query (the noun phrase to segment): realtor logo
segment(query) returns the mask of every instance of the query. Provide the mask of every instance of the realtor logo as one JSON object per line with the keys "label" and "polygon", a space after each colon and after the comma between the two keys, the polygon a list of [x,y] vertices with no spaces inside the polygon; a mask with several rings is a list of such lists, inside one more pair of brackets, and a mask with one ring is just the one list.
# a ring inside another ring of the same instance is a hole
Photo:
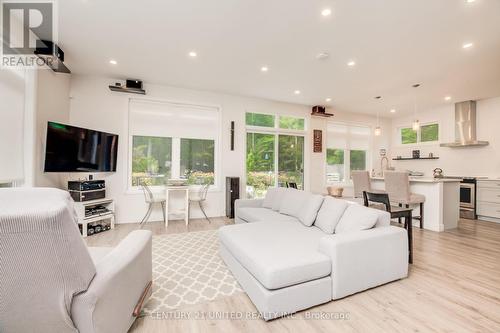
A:
{"label": "realtor logo", "polygon": [[1,2],[2,34],[2,67],[17,67],[21,66],[28,67],[39,67],[47,64],[47,59],[38,58],[34,54],[37,48],[48,48],[42,41],[55,41],[54,8],[54,3],[51,1],[23,1],[7,0]]}

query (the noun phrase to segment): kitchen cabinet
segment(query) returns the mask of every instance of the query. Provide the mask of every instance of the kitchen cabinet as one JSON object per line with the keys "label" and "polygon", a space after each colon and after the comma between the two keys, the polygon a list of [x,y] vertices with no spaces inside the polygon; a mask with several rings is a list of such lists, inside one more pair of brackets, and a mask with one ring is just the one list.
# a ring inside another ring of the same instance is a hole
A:
{"label": "kitchen cabinet", "polygon": [[500,180],[480,180],[477,184],[477,214],[479,219],[491,221],[500,223]]}

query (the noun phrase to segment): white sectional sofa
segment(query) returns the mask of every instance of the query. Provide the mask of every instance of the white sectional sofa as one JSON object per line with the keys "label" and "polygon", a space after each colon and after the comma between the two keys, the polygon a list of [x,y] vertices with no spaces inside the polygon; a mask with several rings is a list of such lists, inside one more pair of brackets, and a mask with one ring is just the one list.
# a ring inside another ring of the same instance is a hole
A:
{"label": "white sectional sofa", "polygon": [[408,247],[407,234],[404,228],[390,226],[390,216],[387,212],[364,207],[358,204],[292,189],[271,188],[263,200],[237,200],[235,206],[235,225],[224,226],[219,230],[220,252],[221,256],[259,311],[264,319],[268,320],[347,296],[373,287],[406,277],[408,273]]}

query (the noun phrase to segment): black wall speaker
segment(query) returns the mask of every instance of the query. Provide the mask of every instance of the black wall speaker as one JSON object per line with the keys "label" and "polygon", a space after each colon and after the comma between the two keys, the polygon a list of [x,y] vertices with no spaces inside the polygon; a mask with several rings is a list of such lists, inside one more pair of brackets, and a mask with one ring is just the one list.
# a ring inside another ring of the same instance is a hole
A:
{"label": "black wall speaker", "polygon": [[127,79],[126,82],[126,87],[129,88],[142,89],[143,87],[143,82],[139,80],[129,79]]}
{"label": "black wall speaker", "polygon": [[234,138],[235,126],[235,122],[233,121],[231,121],[230,139],[230,147],[231,151],[234,151]]}

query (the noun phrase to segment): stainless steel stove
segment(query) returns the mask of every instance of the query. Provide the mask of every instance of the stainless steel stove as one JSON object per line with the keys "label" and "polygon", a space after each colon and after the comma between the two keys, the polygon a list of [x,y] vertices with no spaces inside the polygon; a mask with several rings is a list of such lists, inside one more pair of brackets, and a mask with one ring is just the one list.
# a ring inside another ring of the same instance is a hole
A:
{"label": "stainless steel stove", "polygon": [[476,219],[477,216],[476,211],[476,202],[477,182],[477,178],[473,177],[463,177],[460,186],[460,217],[467,219]]}
{"label": "stainless steel stove", "polygon": [[476,208],[476,204],[477,182],[478,178],[484,178],[482,177],[475,177],[447,176],[443,178],[461,179],[460,190],[460,217],[466,219],[477,219]]}

